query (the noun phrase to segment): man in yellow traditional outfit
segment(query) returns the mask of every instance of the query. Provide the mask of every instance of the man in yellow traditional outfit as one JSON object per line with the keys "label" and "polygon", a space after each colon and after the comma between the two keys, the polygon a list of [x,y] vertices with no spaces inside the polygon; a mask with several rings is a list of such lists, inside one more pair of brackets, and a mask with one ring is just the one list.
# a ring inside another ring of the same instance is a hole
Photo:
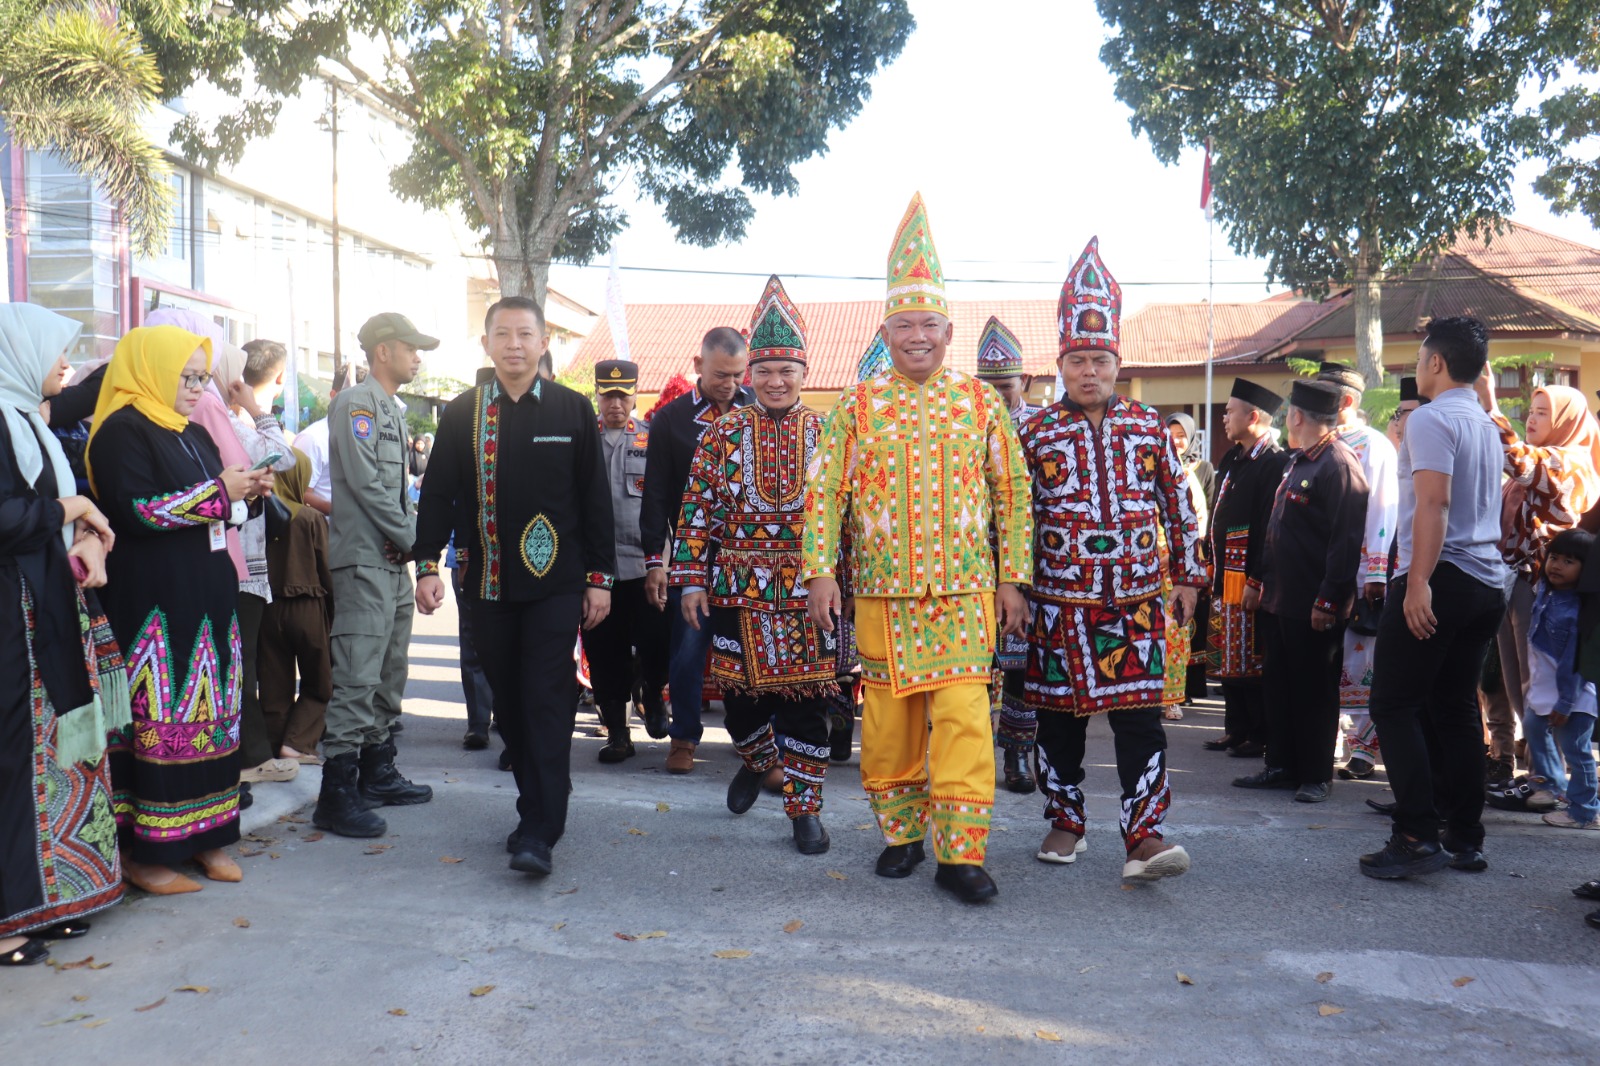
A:
{"label": "man in yellow traditional outfit", "polygon": [[[992,388],[943,364],[952,333],[942,273],[920,193],[906,211],[890,254],[884,335],[893,367],[847,391],[833,409],[811,470],[806,505],[803,568],[812,619],[829,632],[846,610],[835,564],[848,522],[850,573],[865,694],[861,734],[861,775],[887,846],[875,866],[879,876],[905,878],[924,857],[924,838],[931,819],[938,884],[968,903],[992,898],[998,890],[983,868],[996,780],[987,692],[996,631],[1021,635],[1029,612],[1021,588],[1033,577],[1029,478],[1010,415]],[[991,521],[997,533],[998,551],[990,545]]]}

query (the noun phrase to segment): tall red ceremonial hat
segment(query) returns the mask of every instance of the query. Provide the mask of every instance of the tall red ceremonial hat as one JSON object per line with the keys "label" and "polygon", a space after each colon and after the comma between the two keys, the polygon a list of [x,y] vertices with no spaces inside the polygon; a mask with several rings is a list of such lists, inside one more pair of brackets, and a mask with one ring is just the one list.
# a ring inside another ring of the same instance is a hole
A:
{"label": "tall red ceremonial hat", "polygon": [[1092,237],[1071,269],[1063,286],[1058,306],[1058,322],[1060,334],[1060,351],[1062,355],[1078,350],[1103,350],[1119,355],[1120,318],[1122,305],[1121,289],[1100,258],[1097,237]]}

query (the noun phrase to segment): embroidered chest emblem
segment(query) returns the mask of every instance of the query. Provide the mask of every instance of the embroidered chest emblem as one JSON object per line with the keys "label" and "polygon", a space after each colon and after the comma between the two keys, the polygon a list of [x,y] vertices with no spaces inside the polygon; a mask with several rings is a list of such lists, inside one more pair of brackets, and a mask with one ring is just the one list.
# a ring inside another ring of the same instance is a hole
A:
{"label": "embroidered chest emblem", "polygon": [[541,578],[549,573],[558,552],[558,536],[550,520],[542,514],[538,514],[530,521],[521,538],[521,552],[524,563],[535,576]]}

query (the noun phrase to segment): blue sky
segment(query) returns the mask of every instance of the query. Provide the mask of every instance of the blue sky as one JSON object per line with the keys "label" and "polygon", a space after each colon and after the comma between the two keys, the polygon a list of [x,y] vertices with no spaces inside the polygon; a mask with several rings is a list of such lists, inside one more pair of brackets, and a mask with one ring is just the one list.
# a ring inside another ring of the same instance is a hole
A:
{"label": "blue sky", "polygon": [[[757,215],[740,243],[705,250],[678,243],[649,202],[629,206],[631,225],[617,243],[621,265],[753,273],[759,278],[624,270],[622,291],[627,302],[756,302],[767,273],[782,273],[796,300],[878,299],[889,243],[910,195],[920,188],[929,204],[931,225],[954,299],[1051,298],[1088,238],[1098,234],[1106,264],[1122,283],[1128,312],[1152,301],[1204,299],[1208,238],[1199,200],[1203,155],[1189,152],[1178,165],[1165,168],[1133,133],[1097,53],[1109,33],[1089,0],[911,0],[918,25],[901,57],[875,80],[872,98],[849,126],[832,134],[829,153],[798,166],[798,195],[756,198]],[[1217,301],[1252,301],[1269,295],[1263,263],[1236,255],[1219,226],[1216,238]],[[1555,217],[1529,186],[1538,169],[1529,167],[1517,185],[1515,220],[1582,242],[1600,245],[1600,236],[1582,216]],[[604,307],[605,270],[555,267],[550,284],[598,311]],[[809,279],[805,274],[868,278],[864,280]]]}

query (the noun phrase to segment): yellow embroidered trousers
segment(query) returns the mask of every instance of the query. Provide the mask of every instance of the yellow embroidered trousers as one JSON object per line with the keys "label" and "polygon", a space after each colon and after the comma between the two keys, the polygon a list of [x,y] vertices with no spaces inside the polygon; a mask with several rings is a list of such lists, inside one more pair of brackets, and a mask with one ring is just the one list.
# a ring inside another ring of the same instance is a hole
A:
{"label": "yellow embroidered trousers", "polygon": [[[984,861],[993,805],[995,769],[987,677],[981,674],[963,675],[944,685],[897,696],[889,678],[868,664],[887,662],[891,656],[918,658],[916,649],[901,645],[891,650],[893,615],[915,603],[875,599],[856,599],[855,636],[864,667],[864,706],[861,727],[860,760],[862,781],[884,839],[891,846],[922,840],[932,822],[934,856],[939,863],[981,865]],[[992,596],[960,597],[974,602],[974,627],[992,626]],[[991,655],[993,650],[972,649],[975,657]]]}

